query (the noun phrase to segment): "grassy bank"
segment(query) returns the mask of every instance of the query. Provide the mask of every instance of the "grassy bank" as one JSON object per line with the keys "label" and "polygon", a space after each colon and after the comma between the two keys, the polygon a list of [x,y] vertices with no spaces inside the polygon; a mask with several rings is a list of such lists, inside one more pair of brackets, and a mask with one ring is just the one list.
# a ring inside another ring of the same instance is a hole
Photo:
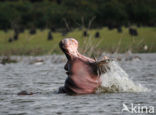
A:
{"label": "grassy bank", "polygon": [[[83,36],[83,28],[82,30],[76,29],[73,31],[68,33],[67,35],[63,36],[62,33],[56,32],[52,33],[53,37],[53,40],[47,40],[47,38],[49,30],[46,29],[42,31],[41,30],[37,30],[36,34],[32,35],[28,33],[30,32],[26,29],[24,33],[19,34],[19,39],[10,43],[9,44],[8,39],[14,35],[14,31],[10,30],[6,33],[7,32],[0,31],[0,55],[39,55],[57,53],[61,53],[61,52],[58,45],[59,41],[64,38],[71,37],[76,38],[79,42],[80,46],[79,50],[83,53],[87,53],[88,55],[95,54],[99,54],[102,52],[125,52],[129,49],[133,51],[131,52],[156,52],[156,28],[144,27],[140,27],[142,28],[137,28],[138,34],[138,36],[134,36],[130,35],[128,29],[126,28],[122,28],[122,32],[120,34],[116,29],[110,30],[107,28],[89,30],[88,33],[89,35],[86,37]],[[98,31],[100,33],[100,37],[99,38],[95,38],[94,34]],[[148,45],[148,49],[145,51],[144,49],[144,45]]]}

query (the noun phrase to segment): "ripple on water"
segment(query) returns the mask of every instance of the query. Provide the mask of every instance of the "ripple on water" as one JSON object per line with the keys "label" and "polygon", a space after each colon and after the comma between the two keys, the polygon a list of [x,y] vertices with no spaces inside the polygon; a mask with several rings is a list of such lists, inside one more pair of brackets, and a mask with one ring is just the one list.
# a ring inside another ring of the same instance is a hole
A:
{"label": "ripple on water", "polygon": [[[139,61],[121,61],[120,63],[129,76],[135,83],[139,83],[148,88],[151,89],[151,92],[147,92],[119,93],[121,92],[115,93],[102,93],[85,95],[73,96],[69,96],[65,94],[59,94],[53,93],[59,88],[57,87],[63,86],[66,75],[63,69],[65,63],[64,56],[61,56],[61,63],[55,62],[55,60],[60,56],[50,56],[28,57],[18,57],[19,62],[15,64],[11,64],[1,65],[0,63],[0,113],[3,115],[49,115],[54,114],[72,115],[78,114],[85,115],[83,114],[97,115],[101,115],[105,114],[108,115],[117,114],[121,114],[122,107],[122,103],[128,103],[128,104],[132,103],[137,104],[137,103],[145,105],[152,105],[156,107],[156,84],[156,75],[155,71],[156,65],[156,54],[136,54],[143,59]],[[35,59],[40,58],[44,60],[44,64],[38,65],[30,64],[30,61]],[[19,96],[17,93],[24,90],[35,93],[32,95]]]}

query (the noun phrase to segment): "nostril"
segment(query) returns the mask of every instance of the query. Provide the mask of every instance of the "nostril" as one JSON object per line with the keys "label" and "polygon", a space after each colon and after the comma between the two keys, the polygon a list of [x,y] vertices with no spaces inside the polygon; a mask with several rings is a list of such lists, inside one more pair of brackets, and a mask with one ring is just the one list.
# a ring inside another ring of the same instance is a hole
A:
{"label": "nostril", "polygon": [[73,39],[70,41],[75,42],[75,40]]}

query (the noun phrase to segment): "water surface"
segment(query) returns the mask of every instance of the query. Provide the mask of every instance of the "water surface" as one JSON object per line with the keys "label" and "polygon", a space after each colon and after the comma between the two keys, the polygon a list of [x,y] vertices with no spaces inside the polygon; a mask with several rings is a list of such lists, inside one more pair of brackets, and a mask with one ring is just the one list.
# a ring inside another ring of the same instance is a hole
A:
{"label": "water surface", "polygon": [[[134,104],[138,104],[154,106],[156,111],[156,54],[132,54],[141,57],[141,60],[135,59],[131,61],[123,61],[125,60],[119,62],[121,66],[129,75],[129,76],[134,82],[139,83],[151,90],[150,92],[145,92],[109,93],[103,93],[93,94],[74,96],[69,96],[65,94],[56,94],[55,91],[59,88],[57,87],[63,86],[66,75],[63,67],[65,63],[64,61],[64,57],[60,59],[59,56],[52,56],[30,57],[12,57],[14,58],[18,58],[19,62],[14,64],[10,64],[2,65],[0,63],[0,115],[53,115],[57,114],[70,115],[87,115],[85,114],[94,115],[112,115],[123,114],[127,115],[129,113],[127,112],[122,113],[121,111],[123,107],[123,103],[129,104],[133,103]],[[21,91],[24,90],[31,92],[36,93],[32,95],[20,96],[16,94]],[[45,60],[43,64],[37,63],[39,64],[33,64],[29,62],[37,58]]]}

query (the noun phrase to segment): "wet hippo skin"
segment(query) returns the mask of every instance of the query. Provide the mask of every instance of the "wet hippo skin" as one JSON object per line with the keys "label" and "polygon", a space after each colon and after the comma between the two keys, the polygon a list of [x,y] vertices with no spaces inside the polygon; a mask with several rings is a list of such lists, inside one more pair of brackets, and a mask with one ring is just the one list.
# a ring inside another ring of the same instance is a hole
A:
{"label": "wet hippo skin", "polygon": [[79,53],[77,49],[78,49],[78,43],[75,39],[71,38],[68,38],[61,40],[59,45],[62,50],[65,54],[68,60],[64,68],[68,77],[66,78],[64,86],[59,88],[59,93],[76,94],[86,94],[95,93],[96,89],[101,85],[101,81],[100,76],[97,71],[97,64],[95,60],[88,57],[84,56]]}

